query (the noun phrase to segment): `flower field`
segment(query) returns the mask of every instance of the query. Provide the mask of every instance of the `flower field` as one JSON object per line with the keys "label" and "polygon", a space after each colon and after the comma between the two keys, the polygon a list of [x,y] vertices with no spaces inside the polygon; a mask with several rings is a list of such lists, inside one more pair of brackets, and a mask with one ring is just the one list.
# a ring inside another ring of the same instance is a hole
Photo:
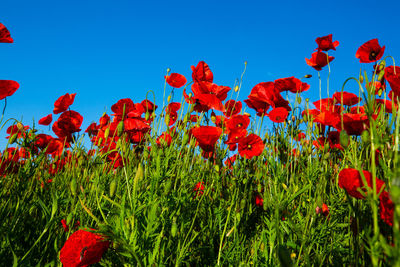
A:
{"label": "flower field", "polygon": [[[308,74],[301,78],[289,77],[257,83],[251,88],[241,87],[246,65],[242,76],[232,88],[214,83],[214,74],[207,62],[201,61],[191,67],[192,78],[167,70],[164,90],[148,93],[146,99],[122,98],[85,129],[81,129],[84,116],[74,109],[74,101],[80,92],[69,92],[55,100],[52,113],[37,120],[37,124],[51,127],[51,133],[41,133],[35,127],[7,117],[6,101],[19,89],[19,82],[0,79],[0,100],[5,101],[0,129],[7,133],[8,144],[1,150],[0,173],[0,262],[1,266],[257,266],[400,266],[400,204],[399,127],[400,68],[375,38],[361,45],[350,60],[358,60],[362,69],[344,82],[341,90],[331,93],[321,85],[320,72],[331,72],[335,50],[341,46],[330,35],[316,38],[315,50],[304,62],[318,73],[318,78]],[[12,45],[13,40],[7,28],[0,22],[0,42]],[[313,100],[301,98],[301,93],[312,89],[317,97]],[[311,88],[306,80],[319,78],[320,88]],[[346,90],[350,83],[358,89],[358,95]],[[163,103],[156,103],[154,94],[163,94]],[[322,90],[327,90],[328,98],[322,98]],[[239,96],[247,96],[243,102]]]}

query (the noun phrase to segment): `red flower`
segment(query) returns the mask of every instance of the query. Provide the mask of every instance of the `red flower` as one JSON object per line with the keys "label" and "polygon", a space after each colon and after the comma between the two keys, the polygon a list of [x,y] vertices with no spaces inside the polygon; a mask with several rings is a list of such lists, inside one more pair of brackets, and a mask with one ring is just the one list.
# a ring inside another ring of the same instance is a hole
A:
{"label": "red flower", "polygon": [[264,144],[262,140],[258,135],[254,134],[251,134],[244,138],[241,138],[239,142],[238,151],[240,155],[241,156],[246,158],[249,159],[253,158],[254,156],[258,156],[262,154],[264,148]]}
{"label": "red flower", "polygon": [[244,115],[236,115],[226,120],[226,125],[228,129],[228,131],[236,131],[244,129],[248,129],[247,128],[250,123],[250,120],[248,116]]}
{"label": "red flower", "polygon": [[191,134],[195,137],[198,144],[202,149],[205,152],[213,152],[216,143],[220,137],[222,133],[222,129],[218,127],[208,126],[199,126],[201,127],[196,127],[191,129]]}
{"label": "red flower", "polygon": [[269,112],[268,117],[269,117],[271,121],[278,123],[284,122],[288,116],[288,110],[282,107],[277,107],[279,108],[275,108]]}
{"label": "red flower", "polygon": [[297,78],[293,77],[289,77],[287,78],[283,78],[275,80],[274,83],[279,92],[289,91],[293,93],[297,93],[298,92],[300,93],[306,91],[310,88],[310,85],[306,83],[301,82],[301,80]]}
{"label": "red flower", "polygon": [[45,125],[45,126],[49,125],[52,121],[52,114],[50,114],[40,119],[38,123],[41,125]]}
{"label": "red flower", "polygon": [[336,50],[336,48],[339,44],[339,42],[337,41],[332,42],[332,34],[327,35],[329,36],[319,37],[315,40],[318,45],[318,49],[317,47],[318,52],[322,50],[323,51],[327,51],[331,49],[334,50]]}
{"label": "red flower", "polygon": [[9,30],[1,23],[0,24],[0,43],[13,43],[13,39],[11,38]]}
{"label": "red flower", "polygon": [[391,226],[393,226],[394,205],[394,204],[390,198],[390,196],[388,192],[384,191],[380,196],[380,216],[383,221],[387,224]]}
{"label": "red flower", "polygon": [[14,94],[19,87],[19,86],[18,82],[10,80],[0,80],[0,100],[4,99],[5,98]]}
{"label": "red flower", "polygon": [[200,61],[196,67],[192,66],[191,65],[192,72],[193,70],[192,77],[194,82],[204,81],[212,83],[213,81],[213,74],[210,69],[208,65],[203,61]]}
{"label": "red flower", "polygon": [[[372,175],[370,172],[363,170],[363,174],[364,174],[367,185],[365,185],[359,171],[355,169],[351,168],[341,170],[339,174],[339,179],[338,181],[339,187],[345,189],[349,195],[355,198],[359,199],[363,199],[365,197],[357,190],[361,190],[366,192],[364,186],[368,186],[370,189],[373,186],[372,181]],[[378,194],[385,183],[381,180],[376,178],[376,188]]]}
{"label": "red flower", "polygon": [[385,47],[385,46],[381,47],[378,42],[378,39],[373,39],[361,45],[358,49],[356,53],[356,58],[360,58],[360,63],[369,63],[374,62],[381,59],[384,53]]}
{"label": "red flower", "polygon": [[311,59],[305,59],[307,64],[308,65],[312,67],[316,70],[318,71],[323,70],[321,69],[329,63],[327,62],[331,62],[334,58],[333,56],[329,56],[329,59],[327,54],[323,52],[313,52],[312,55]]}
{"label": "red flower", "polygon": [[396,94],[394,95],[399,96],[400,92],[400,68],[399,66],[393,67],[395,66],[389,66],[385,68],[385,75],[384,73],[385,78],[389,83],[392,90]]}
{"label": "red flower", "polygon": [[337,92],[333,94],[333,98],[339,103],[342,103],[342,97],[343,99],[343,105],[352,106],[360,102],[362,100],[358,96],[352,93],[347,92],[343,91],[344,92]]}
{"label": "red flower", "polygon": [[256,194],[255,198],[255,202],[256,206],[263,207],[263,198],[258,194]]}
{"label": "red flower", "polygon": [[67,94],[64,95],[58,98],[54,104],[54,108],[53,112],[54,114],[58,114],[63,112],[67,110],[69,107],[69,106],[73,104],[76,93],[72,94],[67,93]]}
{"label": "red flower", "polygon": [[101,258],[104,253],[108,248],[111,242],[107,241],[104,241],[104,237],[94,233],[83,230],[78,230],[71,235],[65,243],[60,252],[60,260],[64,267],[85,267],[99,262]]}
{"label": "red flower", "polygon": [[176,73],[172,73],[168,76],[165,76],[166,82],[171,86],[177,88],[179,88],[185,85],[187,81],[185,77],[183,75]]}
{"label": "red flower", "polygon": [[226,117],[230,117],[235,115],[241,112],[242,108],[242,104],[241,101],[237,101],[237,102],[234,100],[228,100],[225,104],[224,106],[226,111],[225,110],[224,114]]}

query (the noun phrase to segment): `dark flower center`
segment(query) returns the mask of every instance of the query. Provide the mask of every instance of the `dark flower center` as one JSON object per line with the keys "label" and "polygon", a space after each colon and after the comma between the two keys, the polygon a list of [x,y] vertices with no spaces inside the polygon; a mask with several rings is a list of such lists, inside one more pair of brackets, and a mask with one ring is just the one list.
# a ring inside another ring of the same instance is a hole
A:
{"label": "dark flower center", "polygon": [[375,60],[377,55],[378,54],[374,51],[371,51],[369,56],[369,60]]}

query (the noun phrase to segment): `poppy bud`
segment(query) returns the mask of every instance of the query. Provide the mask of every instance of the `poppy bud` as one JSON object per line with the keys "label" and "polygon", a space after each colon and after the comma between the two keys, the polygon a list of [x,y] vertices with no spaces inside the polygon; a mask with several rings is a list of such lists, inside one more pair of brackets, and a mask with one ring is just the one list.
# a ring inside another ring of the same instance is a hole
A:
{"label": "poppy bud", "polygon": [[170,118],[169,114],[168,113],[165,117],[165,122],[167,126],[169,126]]}
{"label": "poppy bud", "polygon": [[170,68],[167,68],[167,73],[168,73],[172,70]]}
{"label": "poppy bud", "polygon": [[189,135],[186,133],[185,133],[182,140],[182,144],[185,145],[187,144],[189,139]]}
{"label": "poppy bud", "polygon": [[350,138],[346,131],[344,130],[343,129],[340,133],[339,138],[340,144],[342,147],[347,148],[350,142]]}
{"label": "poppy bud", "polygon": [[257,186],[257,190],[260,194],[262,191],[262,187],[260,183],[258,183]]}
{"label": "poppy bud", "polygon": [[134,184],[136,184],[141,180],[143,179],[144,173],[143,169],[142,164],[139,163],[135,176],[134,180]]}
{"label": "poppy bud", "polygon": [[166,196],[170,193],[172,186],[172,181],[170,178],[166,183],[166,184],[164,188],[164,195]]}
{"label": "poppy bud", "polygon": [[194,105],[191,105],[190,108],[190,112],[188,113],[192,113],[194,110]]}
{"label": "poppy bud", "polygon": [[120,136],[121,136],[124,130],[124,125],[123,121],[120,121],[117,127],[117,135]]}
{"label": "poppy bud", "polygon": [[168,104],[171,100],[171,96],[170,94],[167,98],[167,99]]}
{"label": "poppy bud", "polygon": [[291,258],[293,261],[296,257],[297,256],[296,253],[292,252],[291,254]]}
{"label": "poppy bud", "polygon": [[250,117],[252,116],[248,113],[246,112],[245,112],[242,114],[247,116]]}
{"label": "poppy bud", "polygon": [[145,119],[146,121],[149,120],[150,116],[150,112],[149,114],[148,110],[145,114]]}
{"label": "poppy bud", "polygon": [[380,88],[378,91],[378,96],[381,97],[383,92],[382,88],[381,90]]}
{"label": "poppy bud", "polygon": [[282,186],[284,190],[287,190],[287,185],[283,183],[282,182]]}
{"label": "poppy bud", "polygon": [[382,81],[383,78],[385,73],[385,70],[381,70],[379,73],[377,80],[380,81]]}
{"label": "poppy bud", "polygon": [[360,73],[359,79],[360,83],[363,83],[364,79],[364,78]]}
{"label": "poppy bud", "polygon": [[73,197],[74,196],[76,195],[77,187],[77,183],[75,178],[73,178],[70,183],[70,189],[72,193]]}
{"label": "poppy bud", "polygon": [[386,61],[384,60],[380,63],[379,68],[380,71],[384,69],[386,65]]}
{"label": "poppy bud", "polygon": [[176,222],[177,218],[175,215],[173,218],[171,229],[171,236],[174,237],[176,236],[177,232],[177,224]]}
{"label": "poppy bud", "polygon": [[110,128],[109,127],[107,128],[106,129],[104,133],[104,138],[107,139],[108,139]]}
{"label": "poppy bud", "polygon": [[301,104],[302,100],[303,99],[299,96],[297,96],[297,100],[298,104]]}
{"label": "poppy bud", "polygon": [[370,131],[364,130],[361,135],[361,138],[364,143],[369,143],[370,139],[370,135],[369,132]]}
{"label": "poppy bud", "polygon": [[217,173],[218,172],[220,171],[220,167],[217,163],[214,167]]}
{"label": "poppy bud", "polygon": [[310,74],[308,74],[303,77],[305,78],[311,78],[313,76]]}
{"label": "poppy bud", "polygon": [[22,123],[20,122],[18,122],[17,125],[16,125],[19,130],[22,131],[24,130],[24,127]]}
{"label": "poppy bud", "polygon": [[234,88],[234,91],[237,92],[238,92],[239,88],[239,86],[237,84]]}
{"label": "poppy bud", "polygon": [[18,134],[16,134],[12,135],[9,139],[9,144],[13,144],[16,140],[18,136]]}
{"label": "poppy bud", "polygon": [[216,116],[214,112],[212,112],[211,116],[211,120],[215,125],[216,121]]}
{"label": "poppy bud", "polygon": [[110,192],[110,194],[111,199],[114,195],[116,191],[117,185],[117,179],[113,179],[110,184],[110,190],[109,194]]}

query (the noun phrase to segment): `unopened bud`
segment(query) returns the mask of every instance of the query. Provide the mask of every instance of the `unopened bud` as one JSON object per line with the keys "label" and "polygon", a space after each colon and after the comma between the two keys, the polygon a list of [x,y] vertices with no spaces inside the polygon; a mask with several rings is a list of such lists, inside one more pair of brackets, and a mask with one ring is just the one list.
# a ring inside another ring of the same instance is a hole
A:
{"label": "unopened bud", "polygon": [[70,188],[72,195],[76,196],[74,195],[76,195],[77,187],[77,183],[75,178],[73,178],[70,183]]}
{"label": "unopened bud", "polygon": [[149,120],[150,116],[150,112],[149,114],[148,110],[145,114],[145,119],[146,121]]}
{"label": "unopened bud", "polygon": [[342,147],[347,148],[350,142],[350,138],[346,131],[344,130],[343,129],[340,133],[339,138],[340,144]]}
{"label": "unopened bud", "polygon": [[305,78],[311,78],[313,76],[310,74],[308,74],[303,77]]}
{"label": "unopened bud", "polygon": [[363,83],[364,79],[365,78],[361,75],[360,74],[359,79],[360,83]]}
{"label": "unopened bud", "polygon": [[167,68],[167,73],[168,73],[172,70],[170,68]]}
{"label": "unopened bud", "polygon": [[117,127],[117,135],[120,136],[121,136],[124,130],[124,125],[123,121],[120,121]]}
{"label": "unopened bud", "polygon": [[237,92],[238,92],[239,88],[239,86],[237,84],[234,88],[234,91]]}
{"label": "unopened bud", "polygon": [[170,94],[167,98],[167,99],[168,104],[171,100],[171,96]]}
{"label": "unopened bud", "polygon": [[165,117],[165,122],[167,126],[169,126],[170,118],[169,114],[168,113]]}
{"label": "unopened bud", "polygon": [[110,128],[109,127],[107,128],[106,129],[104,133],[104,138],[107,139],[109,135]]}
{"label": "unopened bud", "polygon": [[20,122],[17,123],[17,128],[21,131],[25,130],[24,129],[24,127],[22,123]]}
{"label": "unopened bud", "polygon": [[117,179],[114,178],[111,182],[110,185],[110,197],[112,198],[114,195],[116,191],[117,185]]}
{"label": "unopened bud", "polygon": [[246,112],[245,112],[242,114],[247,116],[250,117],[252,116],[248,113]]}

